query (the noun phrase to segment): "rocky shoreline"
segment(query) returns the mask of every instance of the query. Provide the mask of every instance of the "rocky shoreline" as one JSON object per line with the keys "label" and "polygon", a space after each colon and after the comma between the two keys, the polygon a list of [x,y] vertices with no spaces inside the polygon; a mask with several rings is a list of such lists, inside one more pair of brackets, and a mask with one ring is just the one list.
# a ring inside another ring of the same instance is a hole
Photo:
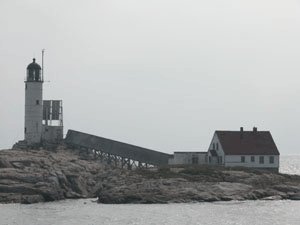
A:
{"label": "rocky shoreline", "polygon": [[102,203],[174,203],[205,202],[239,200],[281,200],[285,199],[296,200],[300,200],[300,177],[296,176],[277,174],[266,171],[253,171],[240,168],[236,168],[233,171],[228,168],[203,166],[190,166],[192,165],[179,168],[170,167],[166,167],[150,170],[139,170],[132,173],[124,179],[113,180],[105,185],[99,197],[98,201]]}
{"label": "rocky shoreline", "polygon": [[71,150],[61,145],[55,152],[42,149],[36,150],[23,150],[17,149],[0,151],[0,203],[22,203],[26,204],[76,198],[93,198],[98,197],[98,202],[108,204],[139,203],[169,203],[242,200],[255,200],[259,199],[268,200],[288,199],[295,200],[300,200],[300,176],[273,173],[265,171],[206,166],[168,166],[156,168],[128,170],[118,168],[98,159],[94,159],[92,153],[82,152],[78,150]]}

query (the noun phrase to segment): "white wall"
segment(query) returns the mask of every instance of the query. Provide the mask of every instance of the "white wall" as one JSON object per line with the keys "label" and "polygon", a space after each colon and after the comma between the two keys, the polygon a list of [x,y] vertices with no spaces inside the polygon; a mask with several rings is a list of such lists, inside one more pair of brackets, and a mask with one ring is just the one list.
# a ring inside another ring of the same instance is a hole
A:
{"label": "white wall", "polygon": [[[26,82],[25,85],[25,129],[26,127],[25,139],[29,144],[34,143],[38,143],[41,141],[42,125],[42,112],[43,108],[42,93],[42,87],[43,83],[41,82]],[[37,104],[37,100],[38,102],[40,104]]]}
{"label": "white wall", "polygon": [[206,162],[206,152],[174,152],[174,158],[170,158],[169,160],[169,164],[192,164],[192,159],[195,158],[193,157],[198,158],[198,164],[205,164]]}
{"label": "white wall", "polygon": [[[272,164],[269,163],[269,159],[270,155],[226,155],[225,158],[225,166],[238,166],[252,168],[278,168],[279,166],[279,156],[277,155],[273,155],[274,159],[274,163]],[[262,156],[264,157],[264,163],[262,164],[259,163],[259,157]],[[245,156],[245,163],[241,162],[241,156]],[[254,156],[255,160],[254,162],[251,162],[251,156]]]}
{"label": "white wall", "polygon": [[59,142],[63,140],[63,126],[50,126],[42,125],[42,140],[45,141],[55,143]]}
{"label": "white wall", "polygon": [[216,150],[217,154],[219,158],[222,157],[222,162],[218,161],[220,162],[218,164],[217,158],[213,157],[209,154],[208,153],[208,157],[211,157],[211,161],[212,160],[210,164],[213,165],[224,165],[224,157],[225,155],[222,147],[218,137],[216,133],[215,132],[211,142],[209,146],[209,150]]}

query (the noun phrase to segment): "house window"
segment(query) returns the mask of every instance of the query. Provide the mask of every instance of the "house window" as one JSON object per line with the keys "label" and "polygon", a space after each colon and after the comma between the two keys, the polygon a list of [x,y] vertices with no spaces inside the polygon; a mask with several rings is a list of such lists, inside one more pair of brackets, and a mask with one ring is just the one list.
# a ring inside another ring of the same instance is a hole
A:
{"label": "house window", "polygon": [[270,164],[274,164],[274,156],[270,156],[269,158],[269,162]]}
{"label": "house window", "polygon": [[192,164],[198,164],[198,157],[197,156],[193,156],[192,159]]}
{"label": "house window", "polygon": [[251,156],[251,162],[255,162],[255,157],[253,156]]}
{"label": "house window", "polygon": [[219,146],[217,142],[216,144],[216,150],[220,149],[219,148]]}
{"label": "house window", "polygon": [[245,156],[241,156],[241,162],[244,163],[245,163]]}
{"label": "house window", "polygon": [[260,164],[264,164],[264,156],[260,156],[259,158],[259,162]]}
{"label": "house window", "polygon": [[213,143],[213,150],[215,150],[215,143]]}
{"label": "house window", "polygon": [[36,100],[36,105],[39,105],[39,100]]}
{"label": "house window", "polygon": [[212,158],[211,160],[211,156],[209,156],[209,162],[211,165]]}

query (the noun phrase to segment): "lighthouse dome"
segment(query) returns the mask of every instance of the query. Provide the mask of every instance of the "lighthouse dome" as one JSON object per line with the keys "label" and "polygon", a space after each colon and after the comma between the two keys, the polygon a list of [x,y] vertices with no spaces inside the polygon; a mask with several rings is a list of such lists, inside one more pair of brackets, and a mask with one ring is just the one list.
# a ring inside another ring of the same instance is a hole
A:
{"label": "lighthouse dome", "polygon": [[27,68],[27,77],[26,82],[42,82],[41,71],[41,66],[35,62],[35,58],[33,58],[33,62],[28,65]]}
{"label": "lighthouse dome", "polygon": [[41,66],[35,62],[36,60],[37,59],[33,58],[33,62],[31,63],[27,66],[27,71],[28,69],[32,70],[37,69],[41,70]]}

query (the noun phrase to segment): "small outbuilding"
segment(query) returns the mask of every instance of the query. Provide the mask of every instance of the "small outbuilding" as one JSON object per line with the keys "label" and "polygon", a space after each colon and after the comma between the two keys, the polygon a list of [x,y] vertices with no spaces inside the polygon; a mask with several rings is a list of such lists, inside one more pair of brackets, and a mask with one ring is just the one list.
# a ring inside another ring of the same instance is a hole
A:
{"label": "small outbuilding", "polygon": [[256,127],[253,128],[253,131],[244,131],[242,126],[239,131],[215,131],[211,142],[208,151],[208,165],[219,165],[235,167],[244,167],[256,169],[266,169],[275,172],[279,172],[279,156],[280,154],[278,150],[270,132],[268,131],[258,131]]}
{"label": "small outbuilding", "polygon": [[177,164],[206,164],[207,160],[207,152],[185,152],[181,151],[183,152],[174,152],[174,155],[171,155],[169,158],[168,164],[172,165]]}

